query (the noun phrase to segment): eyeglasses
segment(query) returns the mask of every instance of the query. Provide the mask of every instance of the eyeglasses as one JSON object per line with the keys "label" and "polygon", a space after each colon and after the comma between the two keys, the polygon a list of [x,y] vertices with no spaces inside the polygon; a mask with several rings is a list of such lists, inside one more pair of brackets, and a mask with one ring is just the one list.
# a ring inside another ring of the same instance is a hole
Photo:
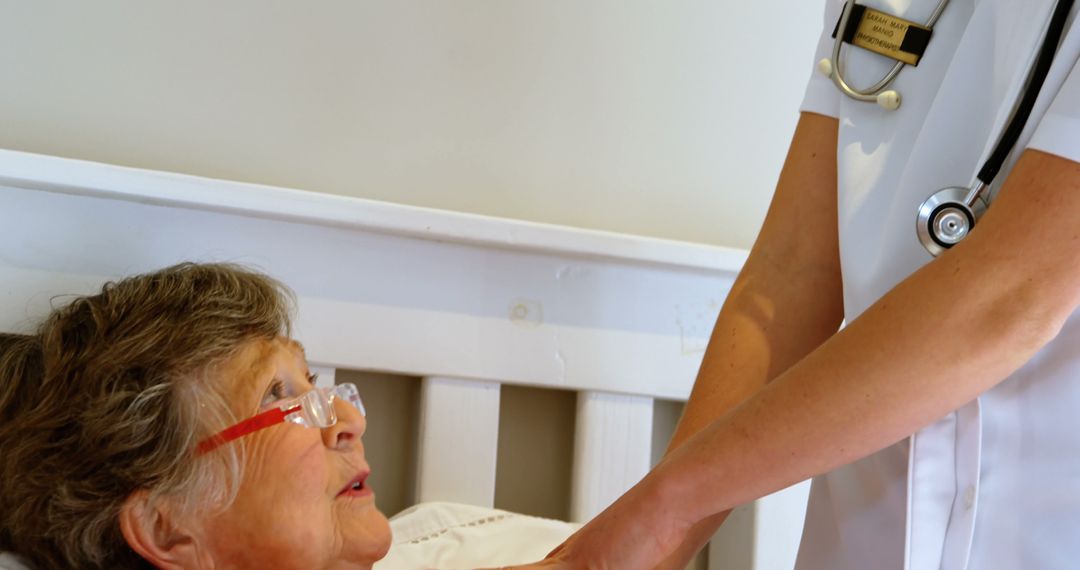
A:
{"label": "eyeglasses", "polygon": [[202,455],[222,445],[254,432],[285,422],[321,429],[331,427],[337,423],[337,416],[334,406],[335,399],[341,399],[354,407],[365,417],[366,412],[355,385],[351,383],[344,383],[330,388],[314,388],[295,398],[278,403],[276,407],[235,424],[200,442],[197,447],[197,454]]}

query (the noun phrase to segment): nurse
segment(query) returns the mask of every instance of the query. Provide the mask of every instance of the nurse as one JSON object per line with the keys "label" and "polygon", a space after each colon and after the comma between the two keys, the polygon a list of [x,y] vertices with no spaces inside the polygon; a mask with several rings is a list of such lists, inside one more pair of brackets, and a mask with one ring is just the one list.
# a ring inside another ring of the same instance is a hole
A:
{"label": "nurse", "polygon": [[[798,570],[1074,569],[1080,559],[1080,240],[1080,28],[1075,22],[1077,9],[1051,0],[952,0],[943,7],[935,0],[865,0],[866,7],[921,25],[940,12],[917,66],[906,66],[884,90],[894,93],[862,102],[837,88],[836,67],[849,88],[867,92],[896,66],[895,58],[846,44],[838,64],[832,39],[846,1],[828,0],[816,61],[829,60],[809,81],[799,122],[769,211],[757,241],[718,318],[694,391],[666,457],[650,474],[540,565],[579,568],[682,568],[734,507],[813,476]],[[1006,154],[978,201],[991,206],[962,240],[967,214],[959,207],[951,218],[919,208],[942,188],[975,185],[994,155]],[[1037,71],[1037,55],[1044,43],[1055,55],[1012,144],[996,154]],[[1057,9],[1061,41],[1047,41]],[[927,240],[933,223],[942,234]]]}

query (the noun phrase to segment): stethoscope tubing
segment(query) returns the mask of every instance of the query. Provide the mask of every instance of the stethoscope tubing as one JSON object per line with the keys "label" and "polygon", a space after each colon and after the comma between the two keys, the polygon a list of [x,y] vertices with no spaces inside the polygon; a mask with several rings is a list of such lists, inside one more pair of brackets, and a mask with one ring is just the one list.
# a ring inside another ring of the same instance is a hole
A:
{"label": "stethoscope tubing", "polygon": [[[999,141],[979,172],[977,178],[981,185],[990,186],[1016,144],[1026,125],[1050,70],[1062,37],[1069,13],[1075,0],[1059,0],[1056,4],[1045,38],[1031,73],[1030,81],[1009,123],[1003,132]],[[977,195],[974,188],[972,202]]]}

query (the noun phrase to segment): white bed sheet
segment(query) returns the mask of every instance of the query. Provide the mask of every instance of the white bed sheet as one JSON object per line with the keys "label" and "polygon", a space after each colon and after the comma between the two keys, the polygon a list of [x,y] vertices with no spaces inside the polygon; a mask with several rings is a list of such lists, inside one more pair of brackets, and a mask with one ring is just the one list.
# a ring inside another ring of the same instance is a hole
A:
{"label": "white bed sheet", "polygon": [[458,570],[493,567],[530,562],[541,559],[582,525],[523,515],[500,510],[443,502],[432,502],[416,505],[394,516],[391,520],[393,544],[387,556],[375,565],[375,570],[415,570],[419,569]]}

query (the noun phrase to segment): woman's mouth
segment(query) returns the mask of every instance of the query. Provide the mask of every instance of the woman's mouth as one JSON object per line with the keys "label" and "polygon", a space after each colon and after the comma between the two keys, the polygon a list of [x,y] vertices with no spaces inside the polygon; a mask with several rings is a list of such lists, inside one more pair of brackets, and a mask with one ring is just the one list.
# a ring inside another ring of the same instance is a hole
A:
{"label": "woman's mouth", "polygon": [[372,495],[372,491],[366,483],[366,480],[371,472],[363,471],[347,483],[337,495],[339,497],[349,497],[353,498],[366,497]]}

